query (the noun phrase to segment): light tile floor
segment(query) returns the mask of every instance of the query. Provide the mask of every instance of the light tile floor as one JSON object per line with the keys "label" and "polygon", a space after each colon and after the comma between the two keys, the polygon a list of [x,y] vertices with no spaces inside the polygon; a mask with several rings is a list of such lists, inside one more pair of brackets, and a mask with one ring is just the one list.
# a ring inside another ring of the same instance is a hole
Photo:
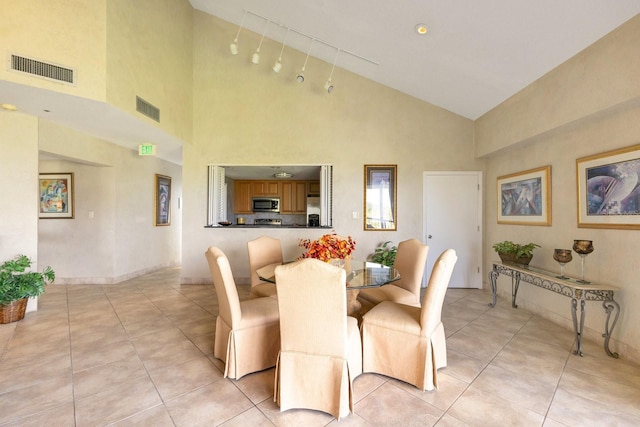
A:
{"label": "light tile floor", "polygon": [[[30,313],[20,322],[0,326],[0,426],[200,426],[316,426],[335,425],[337,421],[325,413],[307,410],[280,411],[273,401],[274,369],[245,376],[237,381],[222,378],[221,363],[211,356],[217,303],[213,286],[179,285],[180,269],[169,269],[110,286],[49,286],[37,312]],[[640,366],[606,356],[601,343],[585,342],[585,357],[572,355],[574,334],[524,310],[511,308],[509,302],[501,299],[494,309],[487,307],[491,297],[485,291],[449,289],[442,314],[448,341],[449,366],[439,371],[440,390],[426,393],[400,381],[374,374],[364,374],[355,379],[355,413],[340,421],[341,425],[426,426],[636,426],[640,424]],[[242,299],[248,297],[248,286],[238,287]]]}

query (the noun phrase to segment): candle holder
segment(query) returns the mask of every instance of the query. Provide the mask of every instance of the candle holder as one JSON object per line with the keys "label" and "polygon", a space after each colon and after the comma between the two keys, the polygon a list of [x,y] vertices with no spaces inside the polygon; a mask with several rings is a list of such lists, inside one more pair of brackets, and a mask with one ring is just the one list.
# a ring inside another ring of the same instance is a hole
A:
{"label": "candle holder", "polygon": [[572,260],[572,254],[570,249],[554,249],[553,257],[560,265],[561,269],[560,276],[556,276],[557,278],[564,279],[568,279],[570,278],[564,275],[564,268],[566,264]]}
{"label": "candle holder", "polygon": [[594,251],[594,247],[591,240],[574,240],[573,250],[578,253],[581,258],[581,279],[576,282],[587,284],[592,283],[584,279],[584,275],[585,269],[584,265],[586,256]]}

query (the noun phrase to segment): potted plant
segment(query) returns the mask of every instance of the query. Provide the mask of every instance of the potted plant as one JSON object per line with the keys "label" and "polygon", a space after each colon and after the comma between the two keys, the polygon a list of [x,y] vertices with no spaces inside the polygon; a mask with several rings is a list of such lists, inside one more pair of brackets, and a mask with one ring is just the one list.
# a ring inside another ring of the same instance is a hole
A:
{"label": "potted plant", "polygon": [[521,264],[528,265],[532,258],[534,249],[542,246],[534,243],[519,244],[506,240],[505,241],[494,244],[493,248],[498,254],[503,262],[511,262]]}
{"label": "potted plant", "polygon": [[385,241],[376,248],[374,252],[371,256],[371,261],[390,267],[394,265],[395,260],[397,251],[397,246],[393,245],[391,241]]}
{"label": "potted plant", "polygon": [[43,293],[46,285],[53,282],[55,278],[55,272],[48,266],[44,268],[43,272],[27,271],[33,262],[25,255],[19,255],[12,259],[4,262],[0,267],[0,323],[2,324],[14,322],[20,320],[24,317],[27,302],[28,298],[37,296]]}

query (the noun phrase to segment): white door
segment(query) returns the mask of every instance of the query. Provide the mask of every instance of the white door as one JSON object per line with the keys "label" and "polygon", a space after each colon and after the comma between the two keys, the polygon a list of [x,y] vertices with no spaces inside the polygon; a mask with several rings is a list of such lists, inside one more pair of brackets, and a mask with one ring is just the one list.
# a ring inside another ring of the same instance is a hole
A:
{"label": "white door", "polygon": [[423,221],[425,234],[424,241],[429,247],[427,263],[422,286],[426,285],[436,259],[444,250],[451,248],[456,250],[458,259],[448,287],[457,288],[482,288],[482,172],[475,171],[469,172],[451,171],[453,172],[424,172],[423,181]]}

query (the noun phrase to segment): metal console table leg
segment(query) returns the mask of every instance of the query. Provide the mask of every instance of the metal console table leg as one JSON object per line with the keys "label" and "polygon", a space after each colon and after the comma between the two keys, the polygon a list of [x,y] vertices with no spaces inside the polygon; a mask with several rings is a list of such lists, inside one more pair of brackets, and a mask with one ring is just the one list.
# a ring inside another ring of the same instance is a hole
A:
{"label": "metal console table leg", "polygon": [[585,310],[585,300],[580,300],[580,320],[579,325],[577,319],[577,299],[572,297],[572,317],[575,335],[576,335],[576,349],[573,353],[577,355],[583,356],[582,347],[582,339],[584,326]]}
{"label": "metal console table leg", "polygon": [[[602,336],[605,338],[604,343],[604,347],[606,354],[614,358],[619,358],[619,354],[616,352],[612,352],[609,348],[609,341],[613,330],[617,322],[620,312],[620,307],[618,303],[612,299],[610,300],[603,301],[603,306],[607,315],[605,322],[605,332]],[[610,322],[611,314],[615,309],[615,315],[610,328],[609,326]]]}
{"label": "metal console table leg", "polygon": [[495,269],[495,266],[493,270],[489,273],[490,278],[490,282],[492,290],[492,302],[488,304],[488,306],[494,308],[497,302],[497,278],[499,274]]}

